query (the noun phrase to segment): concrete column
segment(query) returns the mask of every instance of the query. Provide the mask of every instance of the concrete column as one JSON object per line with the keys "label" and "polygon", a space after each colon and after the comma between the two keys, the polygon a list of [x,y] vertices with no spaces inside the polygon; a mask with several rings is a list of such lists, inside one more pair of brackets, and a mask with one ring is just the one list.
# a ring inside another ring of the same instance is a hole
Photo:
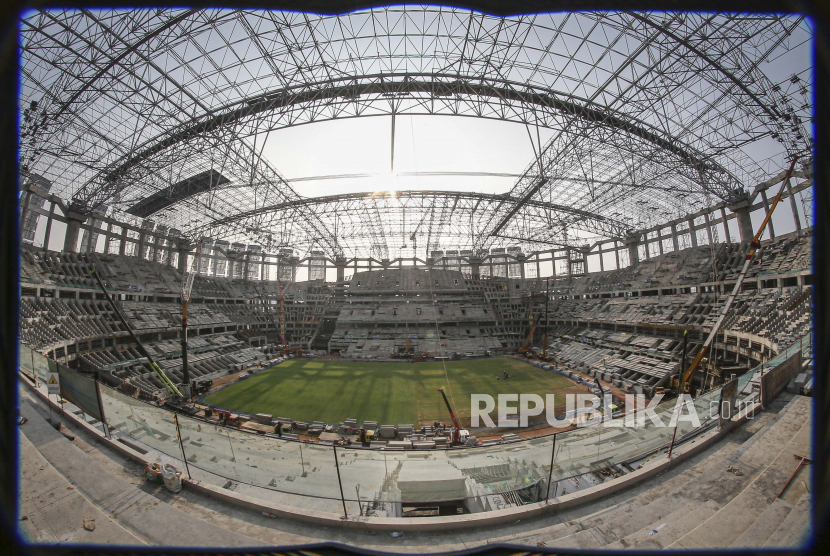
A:
{"label": "concrete column", "polygon": [[750,242],[754,234],[750,215],[750,202],[747,200],[743,200],[728,207],[737,217],[741,242]]}
{"label": "concrete column", "polygon": [[177,267],[180,273],[184,275],[188,271],[187,262],[188,254],[195,248],[192,244],[188,242],[182,242],[177,244],[178,262]]}
{"label": "concrete column", "polygon": [[52,200],[50,203],[49,213],[47,216],[47,221],[45,230],[44,241],[44,249],[49,249],[49,244],[51,233],[51,228],[53,219],[55,203]]}
{"label": "concrete column", "polygon": [[556,260],[555,255],[555,251],[551,251],[552,274],[552,277],[556,278],[556,265],[555,267]]}
{"label": "concrete column", "polygon": [[726,237],[726,243],[731,243],[731,239],[729,229],[726,212],[724,207],[721,207],[720,212],[721,212],[722,220],[723,225]]}
{"label": "concrete column", "polygon": [[614,243],[614,252],[615,256],[616,268],[618,271],[620,268],[619,251],[620,245],[619,247],[619,242],[615,240]]}
{"label": "concrete column", "polygon": [[710,216],[708,210],[704,214],[705,223],[707,232],[708,241],[710,245],[713,243],[713,237],[710,220]]}
{"label": "concrete column", "polygon": [[641,234],[637,233],[633,233],[628,235],[625,239],[625,243],[628,249],[629,257],[629,263],[631,267],[639,263],[639,247],[641,239]]}
{"label": "concrete column", "polygon": [[677,225],[673,223],[670,227],[671,231],[671,236],[673,244],[673,250],[675,251],[679,251],[679,244],[676,226]]}
{"label": "concrete column", "polygon": [[67,223],[64,247],[64,252],[77,252],[77,246],[80,227],[87,219],[87,215],[70,210],[68,210],[66,215]]}
{"label": "concrete column", "polygon": [[20,212],[19,229],[19,235],[21,239],[23,238],[24,228],[25,222],[28,215],[30,202],[32,193],[28,190],[23,193],[23,200]]}
{"label": "concrete column", "polygon": [[160,252],[160,245],[161,241],[163,241],[161,236],[158,235],[154,236],[152,256],[151,260],[156,261],[160,258],[163,260],[163,252],[160,257]]}
{"label": "concrete column", "polygon": [[111,232],[113,227],[112,223],[106,223],[106,229],[104,233],[105,241],[104,249],[102,254],[109,254],[110,252]]}
{"label": "concrete column", "polygon": [[583,274],[586,275],[588,274],[588,257],[591,251],[591,246],[585,245],[579,249],[582,259],[583,269]]}
{"label": "concrete column", "polygon": [[787,188],[791,207],[796,228],[797,233],[800,237],[802,231],[799,214],[797,208],[797,204],[796,199],[793,193],[791,185],[791,180],[787,184]]}
{"label": "concrete column", "polygon": [[126,252],[126,248],[128,235],[128,226],[122,226],[122,231],[120,240],[119,251],[119,255],[125,256]]}
{"label": "concrete column", "polygon": [[291,281],[296,280],[297,272],[297,268],[299,264],[299,258],[295,256],[291,256],[288,260],[291,270]]}
{"label": "concrete column", "polygon": [[336,278],[337,282],[341,282],[345,280],[345,274],[346,260],[342,258],[335,259],[336,274]]}
{"label": "concrete column", "polygon": [[477,279],[480,278],[480,267],[482,262],[481,258],[471,257],[469,260],[471,268],[472,276]]}
{"label": "concrete column", "polygon": [[[527,258],[523,255],[519,255],[521,256],[517,257],[517,261],[520,266],[520,276],[522,280],[525,280],[526,276],[526,272],[525,265]],[[508,268],[509,270],[509,265]]]}
{"label": "concrete column", "polygon": [[697,247],[698,243],[695,229],[694,228],[694,219],[690,218],[687,222],[690,236],[691,244],[692,247]]}
{"label": "concrete column", "polygon": [[[766,194],[766,190],[762,190],[761,195],[764,205],[766,213],[769,213],[769,206],[768,199]],[[774,228],[772,219],[770,219],[768,223],[769,232],[770,234],[770,238],[774,240],[775,236]]]}
{"label": "concrete column", "polygon": [[[602,244],[600,244],[599,247],[599,253],[600,271],[604,273],[604,268],[603,253]],[[587,260],[586,262],[586,274],[587,272]]]}
{"label": "concrete column", "polygon": [[232,280],[234,276],[235,266],[237,264],[236,257],[231,256],[231,253],[228,253],[228,278]]}

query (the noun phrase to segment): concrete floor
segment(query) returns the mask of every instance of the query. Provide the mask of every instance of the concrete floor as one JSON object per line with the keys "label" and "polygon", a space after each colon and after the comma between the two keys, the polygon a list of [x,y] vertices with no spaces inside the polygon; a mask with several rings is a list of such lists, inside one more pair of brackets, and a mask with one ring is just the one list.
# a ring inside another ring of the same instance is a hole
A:
{"label": "concrete floor", "polygon": [[[389,532],[364,532],[325,527],[284,519],[274,519],[185,490],[173,495],[161,485],[146,481],[139,465],[102,445],[84,429],[63,427],[76,438],[70,441],[45,422],[50,410],[40,401],[21,389],[21,413],[29,419],[21,428],[21,518],[21,531],[34,543],[101,543],[206,546],[281,546],[334,541],[377,550],[416,553],[459,550],[494,543],[512,543],[532,546],[583,548],[632,548],[636,549],[773,546],[794,546],[809,538],[809,467],[802,468],[780,500],[776,495],[798,465],[792,454],[810,455],[810,411],[812,399],[784,393],[768,408],[705,451],[653,479],[603,499],[555,514],[496,527],[434,533],[407,533],[394,538]],[[86,516],[97,520],[94,532],[82,528]],[[727,471],[727,465],[741,469],[741,476]]]}

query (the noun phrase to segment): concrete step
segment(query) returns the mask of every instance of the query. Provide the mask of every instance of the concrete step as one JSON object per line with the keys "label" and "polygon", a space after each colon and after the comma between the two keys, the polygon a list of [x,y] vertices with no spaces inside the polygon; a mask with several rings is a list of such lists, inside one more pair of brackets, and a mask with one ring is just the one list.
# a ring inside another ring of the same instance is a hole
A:
{"label": "concrete step", "polygon": [[582,549],[601,548],[607,544],[606,540],[596,528],[583,530],[569,536],[558,539],[554,544],[547,543],[547,546],[554,546],[557,548],[577,548]]}
{"label": "concrete step", "polygon": [[[638,530],[623,537],[618,540],[608,544],[605,548],[614,549],[623,549],[638,546],[652,537],[669,531],[674,527],[685,522],[685,518],[696,510],[702,506],[696,501],[691,501],[683,504],[670,513],[660,516],[656,519]],[[711,516],[717,509],[717,504],[711,503],[711,511],[706,514]]]}
{"label": "concrete step", "polygon": [[[731,545],[742,546],[742,542],[750,542],[749,546],[757,546],[767,540],[750,531],[753,526],[776,501],[776,495],[797,465],[791,454],[809,450],[809,434],[810,424],[809,413],[802,415],[805,404],[802,399],[790,404],[781,418],[758,431],[762,436],[752,439],[751,444],[732,465],[737,464],[744,472],[744,477],[736,477],[724,470],[711,476],[716,484],[727,486],[733,483],[741,484],[738,494],[730,499],[717,498],[722,505],[719,511],[674,544],[670,548],[717,548]],[[780,515],[774,509],[763,519],[773,524]],[[732,458],[727,458],[723,465],[729,464]],[[750,479],[748,484],[743,479],[748,475]],[[745,539],[737,542],[746,533]],[[745,465],[748,460],[753,466]],[[756,526],[762,528],[763,522]],[[785,507],[779,503],[776,507]]]}
{"label": "concrete step", "polygon": [[809,540],[812,528],[810,510],[810,501],[809,494],[805,493],[799,499],[792,509],[783,521],[768,538],[763,546],[768,547],[773,547],[784,546],[791,547],[802,544]]}
{"label": "concrete step", "polygon": [[735,540],[731,546],[740,548],[743,547],[759,547],[764,545],[764,544],[792,511],[793,506],[790,502],[780,499],[776,499],[742,535]]}
{"label": "concrete step", "polygon": [[167,545],[182,540],[180,532],[186,530],[189,534],[185,542],[192,546],[262,546],[262,542],[243,535],[225,530],[188,514],[125,481],[109,472],[98,462],[55,430],[42,416],[30,398],[20,405],[20,414],[28,419],[18,430],[66,481],[91,504],[110,519],[116,519],[120,526],[128,529],[135,536],[147,544]]}
{"label": "concrete step", "polygon": [[[144,545],[142,541],[92,504],[55,469],[22,433],[19,438],[20,462],[19,507],[21,530],[29,542],[52,544],[74,543],[97,544]],[[94,529],[90,531],[84,527],[84,519],[94,520]]]}
{"label": "concrete step", "polygon": [[[708,500],[702,504],[698,504],[691,512],[686,512],[681,508],[676,516],[670,516],[664,521],[652,524],[633,534],[626,542],[634,542],[633,548],[639,550],[662,549],[671,546],[719,511],[720,505],[716,500]],[[664,522],[667,526],[659,530],[656,534],[649,536],[650,532],[658,529]]]}
{"label": "concrete step", "polygon": [[[619,501],[609,500],[608,508],[583,517],[575,525],[553,531],[541,532],[531,538],[511,540],[533,544],[539,540],[544,540],[547,546],[560,546],[555,541],[585,529],[598,528],[609,544],[618,543],[620,539],[641,529],[645,529],[649,532],[661,524],[654,522],[682,508],[686,508],[686,513],[694,513],[696,508],[702,505],[706,506],[705,510],[697,514],[697,518],[691,521],[695,527],[716,512],[719,506],[716,502],[706,500],[705,495],[696,496],[697,490],[689,487],[699,483],[712,469],[721,467],[724,459],[740,448],[740,443],[726,441],[721,447],[701,461],[692,460],[681,464],[671,472],[653,479],[647,490],[632,498],[625,499],[625,494]],[[684,525],[681,535],[690,529]]]}
{"label": "concrete step", "polygon": [[[744,488],[750,477],[729,475],[726,482],[722,480],[727,460],[731,459],[742,450],[742,443],[729,442],[701,462],[695,462],[692,467],[671,483],[656,486],[648,495],[655,497],[653,502],[637,511],[645,520],[627,515],[624,521],[627,533],[610,544],[608,548],[620,548],[634,546],[646,548],[662,548],[675,541],[707,520]],[[738,440],[747,439],[740,429],[732,435]],[[659,531],[649,537],[653,530]],[[687,480],[678,481],[681,477]],[[611,534],[606,532],[606,538]]]}

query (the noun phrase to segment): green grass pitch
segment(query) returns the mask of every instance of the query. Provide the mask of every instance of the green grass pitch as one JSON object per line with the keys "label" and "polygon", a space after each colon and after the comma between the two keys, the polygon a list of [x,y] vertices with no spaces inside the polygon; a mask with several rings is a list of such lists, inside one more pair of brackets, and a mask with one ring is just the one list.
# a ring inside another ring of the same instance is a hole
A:
{"label": "green grass pitch", "polygon": [[[206,397],[206,402],[235,411],[269,414],[307,421],[341,422],[348,418],[355,418],[359,424],[367,420],[387,424],[397,424],[439,421],[449,422],[450,418],[438,389],[443,386],[450,397],[445,376],[449,376],[452,399],[463,423],[469,426],[470,394],[529,393],[544,394],[555,393],[557,405],[564,404],[564,388],[571,392],[582,391],[574,382],[556,373],[540,369],[519,360],[504,358],[446,361],[446,374],[441,361],[415,362],[366,362],[303,358],[289,360],[257,375],[224,388]],[[510,376],[510,380],[495,380],[506,370]]]}

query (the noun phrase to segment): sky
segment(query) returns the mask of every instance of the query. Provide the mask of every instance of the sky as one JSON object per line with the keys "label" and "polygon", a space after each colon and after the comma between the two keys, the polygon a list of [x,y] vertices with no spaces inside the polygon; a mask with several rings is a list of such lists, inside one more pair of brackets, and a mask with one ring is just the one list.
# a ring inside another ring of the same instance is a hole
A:
{"label": "sky", "polygon": [[[342,193],[388,190],[445,190],[492,193],[508,192],[517,179],[512,177],[424,176],[391,176],[391,116],[374,117],[321,122],[278,130],[271,133],[264,148],[264,154],[277,170],[287,179],[346,174],[381,174],[377,177],[328,180],[300,181],[293,184],[298,194],[310,197]],[[395,117],[395,172],[479,172],[521,174],[535,157],[526,128],[521,124],[473,118],[445,116],[405,116]],[[539,129],[543,144],[553,135],[550,129]]]}

